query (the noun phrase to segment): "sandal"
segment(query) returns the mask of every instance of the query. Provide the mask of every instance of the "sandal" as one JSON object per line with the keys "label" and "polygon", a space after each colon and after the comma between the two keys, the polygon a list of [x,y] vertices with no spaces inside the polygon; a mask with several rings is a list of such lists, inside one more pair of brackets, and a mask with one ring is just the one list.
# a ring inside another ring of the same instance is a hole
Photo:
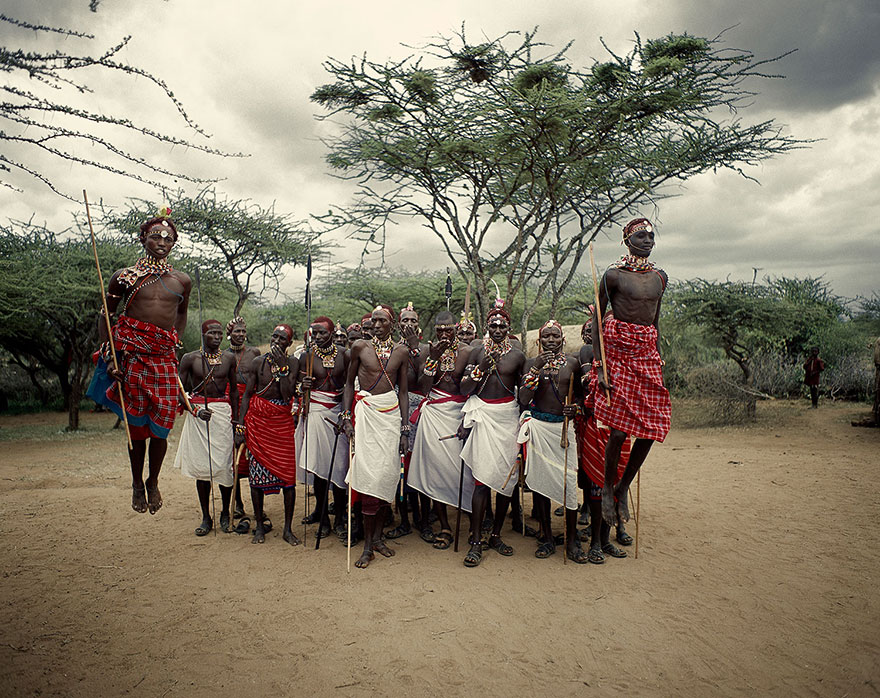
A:
{"label": "sandal", "polygon": [[194,532],[196,536],[201,537],[206,535],[212,530],[213,526],[213,522],[209,520],[208,521],[204,521],[196,528]]}
{"label": "sandal", "polygon": [[412,528],[408,526],[404,527],[402,524],[388,532],[384,534],[385,538],[390,539],[395,539],[403,537],[412,533]]}
{"label": "sandal", "polygon": [[594,564],[605,564],[605,557],[601,550],[597,548],[591,547],[588,552],[587,557],[587,561]]}
{"label": "sandal", "polygon": [[489,537],[488,547],[497,551],[501,556],[512,556],[514,553],[514,549],[510,546],[504,543],[500,536],[493,536],[495,535]]}
{"label": "sandal", "polygon": [[464,566],[472,568],[477,566],[481,563],[482,557],[482,546],[481,542],[476,542],[478,543],[470,542],[470,548],[464,559]]}
{"label": "sandal", "polygon": [[616,558],[623,558],[627,557],[627,552],[622,550],[621,550],[609,542],[602,545],[602,552]]}
{"label": "sandal", "polygon": [[548,542],[540,542],[535,552],[535,557],[541,559],[545,559],[556,552],[556,548],[555,544]]}
{"label": "sandal", "polygon": [[420,538],[427,543],[432,544],[434,543],[436,538],[432,528],[429,525],[422,528],[420,532]]}
{"label": "sandal", "polygon": [[249,516],[245,516],[240,519],[238,523],[233,530],[236,534],[242,535],[247,534],[250,530],[251,522]]}
{"label": "sandal", "polygon": [[586,564],[589,560],[587,553],[584,552],[579,543],[573,552],[570,548],[566,554],[568,559],[578,564]]}
{"label": "sandal", "polygon": [[629,546],[633,544],[633,538],[624,530],[620,528],[617,528],[616,537],[617,542],[625,546]]}
{"label": "sandal", "polygon": [[444,529],[434,536],[433,548],[440,550],[447,550],[454,541],[454,537],[451,530]]}

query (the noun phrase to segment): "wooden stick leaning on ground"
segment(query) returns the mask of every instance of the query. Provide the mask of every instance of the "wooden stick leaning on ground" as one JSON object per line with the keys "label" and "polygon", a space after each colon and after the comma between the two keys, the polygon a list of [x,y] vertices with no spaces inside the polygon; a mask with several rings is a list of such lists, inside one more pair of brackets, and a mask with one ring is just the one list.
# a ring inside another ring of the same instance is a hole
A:
{"label": "wooden stick leaning on ground", "polygon": [[[563,532],[563,543],[564,547],[562,556],[564,565],[567,563],[567,478],[569,443],[568,434],[569,416],[564,416],[562,424],[563,425],[560,445],[564,448],[563,500],[563,517],[564,521]],[[574,378],[574,372],[572,371],[569,381],[566,403],[567,406],[572,405]]]}
{"label": "wooden stick leaning on ground", "polygon": [[[204,408],[208,411],[207,381],[210,374],[205,357],[206,353],[205,348],[204,333],[202,329],[203,325],[202,302],[200,288],[200,270],[196,266],[195,275],[198,305],[198,317],[200,332],[200,349],[203,369],[206,375],[202,389],[204,400]],[[211,511],[212,527],[215,536],[217,535],[216,514],[216,509],[213,474],[213,465],[211,448],[210,429],[210,420],[205,422],[210,484],[211,490]],[[178,374],[178,383],[182,386]]]}
{"label": "wooden stick leaning on ground", "polygon": [[[594,259],[592,242],[590,243],[589,248],[592,278],[593,282],[595,303],[596,319],[598,326],[597,331],[599,339],[600,349],[600,356],[604,378],[607,386],[607,369],[604,342],[604,337],[602,321],[602,312],[600,307],[598,281]],[[606,387],[605,391],[607,400],[610,406],[611,397],[610,390]]]}
{"label": "wooden stick leaning on ground", "polygon": [[350,458],[349,462],[348,485],[347,520],[347,571],[349,574],[351,570],[352,520],[352,484],[351,484],[354,465],[355,448],[353,434],[349,441],[349,454]]}
{"label": "wooden stick leaning on ground", "polygon": [[330,493],[333,488],[332,476],[340,432],[337,424],[325,416],[323,420],[333,427],[335,434],[327,480],[327,487],[322,501],[316,503],[319,508],[318,531],[316,537],[315,550],[320,549],[321,533],[324,517],[328,508],[328,504]]}
{"label": "wooden stick leaning on ground", "polygon": [[637,473],[636,486],[637,493],[636,497],[635,518],[636,529],[635,544],[635,559],[638,559],[639,545],[639,530],[640,508],[640,472]]}
{"label": "wooden stick leaning on ground", "polygon": [[[115,350],[112,328],[103,279],[98,256],[96,238],[93,230],[86,190],[84,189],[83,194],[91,240],[101,293],[103,313],[105,320],[114,371],[118,372],[119,368]],[[123,386],[120,381],[118,387],[123,421],[129,449],[133,449],[133,445],[130,432],[125,404]]]}
{"label": "wooden stick leaning on ground", "polygon": [[234,449],[233,454],[233,489],[231,495],[231,499],[230,508],[232,509],[233,513],[230,523],[230,530],[227,532],[232,532],[235,528],[234,524],[235,514],[234,515],[239,487],[239,462],[245,446],[243,442],[239,447]]}

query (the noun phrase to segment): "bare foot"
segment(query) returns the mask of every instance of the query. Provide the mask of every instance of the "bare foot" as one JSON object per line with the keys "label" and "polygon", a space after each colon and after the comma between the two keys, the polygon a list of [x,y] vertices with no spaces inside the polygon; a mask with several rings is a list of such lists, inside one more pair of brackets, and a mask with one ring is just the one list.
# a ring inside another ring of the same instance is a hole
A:
{"label": "bare foot", "polygon": [[355,563],[355,566],[359,568],[366,568],[374,558],[374,555],[372,551],[364,551]]}
{"label": "bare foot", "polygon": [[395,551],[387,546],[383,541],[379,541],[372,546],[372,550],[379,553],[385,557],[391,557],[395,555]]}
{"label": "bare foot", "polygon": [[142,513],[146,513],[148,508],[145,493],[145,488],[143,487],[138,488],[133,486],[132,489],[132,508],[135,512]]}
{"label": "bare foot", "polygon": [[283,532],[282,538],[288,543],[293,546],[300,545],[300,540],[289,530]]}
{"label": "bare foot", "polygon": [[158,486],[152,487],[146,486],[147,495],[148,509],[151,515],[155,514],[162,506],[163,502]]}
{"label": "bare foot", "polygon": [[610,525],[615,525],[617,521],[617,510],[613,488],[606,486],[602,488],[602,500],[601,504],[602,518]]}
{"label": "bare foot", "polygon": [[252,541],[253,544],[261,544],[265,542],[265,534],[264,530],[262,526],[258,524],[254,530]]}

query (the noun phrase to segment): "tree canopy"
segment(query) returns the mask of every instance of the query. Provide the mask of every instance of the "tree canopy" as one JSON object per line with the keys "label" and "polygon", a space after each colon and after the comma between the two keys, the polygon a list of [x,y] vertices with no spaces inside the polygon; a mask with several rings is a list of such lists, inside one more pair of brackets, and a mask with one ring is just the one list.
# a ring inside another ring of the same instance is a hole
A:
{"label": "tree canopy", "polygon": [[[321,219],[346,229],[369,250],[384,244],[386,226],[409,217],[435,236],[462,278],[474,278],[478,313],[490,301],[489,280],[498,274],[506,277],[506,297],[513,297],[530,278],[540,281],[534,302],[550,294],[552,310],[575,274],[590,241],[604,228],[664,196],[663,185],[724,167],[746,175],[742,168],[804,144],[785,135],[772,120],[746,125],[736,115],[755,94],[746,86],[750,79],[776,77],[763,71],[772,60],[758,60],[748,51],[724,47],[719,40],[680,34],[644,41],[636,35],[633,49],[621,56],[608,48],[608,60],[580,68],[569,63],[566,46],[558,51],[538,41],[535,32],[511,32],[491,40],[471,43],[463,30],[451,37],[439,37],[402,61],[379,63],[365,57],[347,62],[331,58],[324,63],[333,81],[314,90],[312,100],[326,109],[324,117],[339,122],[338,132],[327,139],[327,161],[339,176],[359,183],[353,204],[332,210]],[[523,327],[532,309],[524,308]]]}

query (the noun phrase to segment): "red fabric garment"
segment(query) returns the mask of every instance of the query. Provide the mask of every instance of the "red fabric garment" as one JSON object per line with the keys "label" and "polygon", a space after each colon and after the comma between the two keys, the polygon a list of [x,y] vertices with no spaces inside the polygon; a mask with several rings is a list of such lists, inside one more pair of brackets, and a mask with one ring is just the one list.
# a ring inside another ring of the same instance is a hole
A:
{"label": "red fabric garment", "polygon": [[289,404],[278,404],[255,395],[251,398],[245,419],[247,447],[256,460],[287,486],[294,486],[296,482],[296,469],[294,447],[294,423]]}
{"label": "red fabric garment", "polygon": [[820,381],[820,374],[825,368],[825,364],[823,360],[817,357],[811,357],[804,363],[804,369],[805,373],[804,384],[811,386],[818,386]]}
{"label": "red fabric garment", "polygon": [[[246,477],[249,475],[249,471],[247,453],[246,449],[242,448],[238,463],[237,472],[240,477]],[[237,383],[239,395],[240,402],[245,393],[246,385],[242,383]],[[230,387],[230,383],[227,383],[227,396],[228,398]]]}
{"label": "red fabric garment", "polygon": [[660,356],[656,349],[657,329],[651,325],[645,326],[621,321],[612,316],[606,319],[603,330],[606,367],[613,386],[610,407],[605,392],[596,385],[591,385],[595,416],[604,425],[618,429],[635,438],[644,438],[662,442],[671,427],[671,405],[668,391],[663,384]]}
{"label": "red fabric garment", "polygon": [[[123,352],[119,365],[124,377],[124,392],[125,406],[131,426],[152,427],[152,435],[164,438],[173,426],[178,402],[178,363],[175,353],[178,336],[176,330],[169,330],[122,314],[114,327],[114,340],[116,352]],[[107,399],[119,404],[118,385],[115,381],[106,392]]]}
{"label": "red fabric garment", "polygon": [[443,394],[443,396],[438,398],[432,399],[430,398],[423,401],[419,404],[409,419],[411,424],[416,424],[423,408],[429,405],[441,404],[449,402],[463,403],[467,401],[468,396],[464,395],[457,395],[445,392],[438,389],[437,392]]}
{"label": "red fabric garment", "polygon": [[[598,425],[595,417],[584,417],[579,415],[575,421],[575,430],[577,435],[579,464],[581,468],[593,484],[600,488],[604,486],[605,451],[610,433],[609,429]],[[622,445],[617,471],[616,483],[622,476],[630,454],[630,440],[627,438]]]}

